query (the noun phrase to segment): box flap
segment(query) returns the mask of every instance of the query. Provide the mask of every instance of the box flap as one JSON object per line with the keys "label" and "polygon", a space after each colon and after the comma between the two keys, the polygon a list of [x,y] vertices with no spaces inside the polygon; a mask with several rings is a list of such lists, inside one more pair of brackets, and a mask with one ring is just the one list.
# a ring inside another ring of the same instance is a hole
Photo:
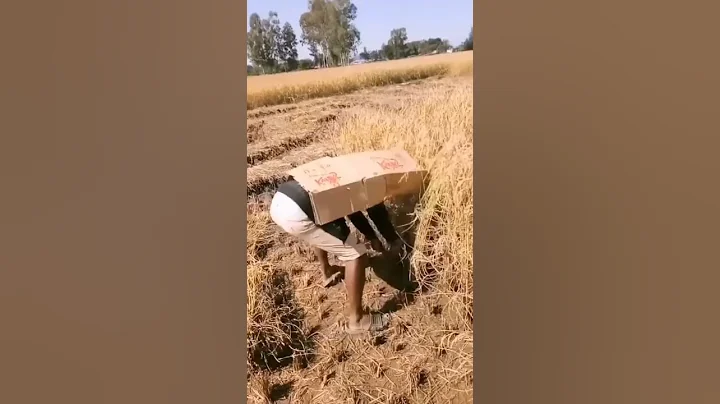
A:
{"label": "box flap", "polygon": [[381,176],[379,177],[373,177],[367,178],[363,180],[365,194],[366,200],[364,209],[375,205],[381,201],[383,201],[386,196],[386,178]]}

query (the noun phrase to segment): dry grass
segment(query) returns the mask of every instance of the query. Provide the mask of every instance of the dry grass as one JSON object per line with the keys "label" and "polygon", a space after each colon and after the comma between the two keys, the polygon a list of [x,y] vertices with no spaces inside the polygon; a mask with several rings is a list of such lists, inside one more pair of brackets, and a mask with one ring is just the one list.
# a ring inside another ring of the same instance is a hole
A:
{"label": "dry grass", "polygon": [[252,202],[248,206],[247,249],[247,287],[248,291],[247,310],[247,364],[249,369],[260,370],[270,370],[293,361],[297,350],[302,351],[306,331],[304,327],[302,310],[296,302],[289,274],[276,267],[271,261],[264,259],[273,241],[273,234],[270,228],[270,219],[267,209],[262,209],[260,203]]}
{"label": "dry grass", "polygon": [[[416,87],[402,103],[389,108],[355,106],[344,111],[330,126],[333,137],[313,144],[333,152],[347,152],[401,146],[429,171],[430,180],[413,215],[416,232],[411,264],[425,292],[414,296],[392,291],[386,284],[378,280],[367,282],[365,293],[366,302],[374,311],[394,300],[401,309],[396,312],[389,331],[384,336],[349,339],[332,324],[342,316],[345,293],[342,287],[327,289],[314,287],[320,271],[307,247],[278,231],[270,221],[267,206],[251,201],[248,205],[248,361],[250,368],[248,402],[339,403],[472,403],[472,347],[473,225],[472,186],[473,136],[471,79],[457,78]],[[248,167],[259,178],[273,178],[274,174],[257,171],[273,162],[285,166],[296,157],[305,160],[300,154],[310,145],[295,149],[280,157],[273,156],[260,167]]]}
{"label": "dry grass", "polygon": [[411,99],[399,110],[365,110],[354,114],[339,125],[340,147],[345,152],[401,147],[408,151],[429,173],[429,182],[421,201],[421,207],[416,216],[417,233],[415,239],[415,252],[411,260],[419,281],[432,293],[443,296],[446,308],[463,318],[467,330],[472,330],[473,274],[473,122],[472,117],[473,99],[472,86],[450,87],[436,86],[423,96]]}
{"label": "dry grass", "polygon": [[365,88],[394,84],[436,76],[471,74],[473,64],[472,51],[448,54],[427,56],[384,62],[380,62],[327,69],[323,69],[263,76],[252,76],[248,78],[247,110],[265,106],[290,103],[309,99],[347,93]]}
{"label": "dry grass", "polygon": [[335,334],[323,335],[317,341],[317,355],[311,367],[302,374],[294,373],[283,380],[294,380],[293,402],[312,402],[409,403],[428,403],[471,402],[472,371],[472,333],[457,330],[457,324],[418,311],[412,315],[394,321],[389,331],[384,337],[353,340]]}

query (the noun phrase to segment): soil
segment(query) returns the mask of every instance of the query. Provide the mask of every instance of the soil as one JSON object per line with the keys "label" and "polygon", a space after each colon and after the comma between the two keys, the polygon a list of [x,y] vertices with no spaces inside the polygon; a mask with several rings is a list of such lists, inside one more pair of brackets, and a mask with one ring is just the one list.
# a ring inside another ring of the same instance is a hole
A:
{"label": "soil", "polygon": [[[342,332],[345,306],[344,282],[326,289],[321,286],[321,270],[309,248],[274,228],[277,235],[265,254],[265,259],[287,273],[305,338],[302,347],[290,361],[272,369],[248,371],[248,403],[463,403],[472,402],[472,333],[462,328],[460,319],[449,318],[443,314],[444,296],[413,293],[409,266],[375,254],[367,271],[364,299],[369,309],[393,314],[390,329],[383,334],[351,337]],[[350,94],[292,104],[254,109],[247,113],[248,143],[247,155],[248,195],[260,209],[266,209],[269,198],[281,181],[287,178],[284,173],[290,168],[317,158],[333,154],[333,124],[358,108],[399,108],[408,95],[425,92],[430,80],[421,82],[370,89]],[[411,230],[407,230],[404,219],[412,209],[411,201],[405,212],[394,216],[397,228],[409,232],[402,237],[412,241]],[[460,79],[439,79],[432,83],[456,81]]]}

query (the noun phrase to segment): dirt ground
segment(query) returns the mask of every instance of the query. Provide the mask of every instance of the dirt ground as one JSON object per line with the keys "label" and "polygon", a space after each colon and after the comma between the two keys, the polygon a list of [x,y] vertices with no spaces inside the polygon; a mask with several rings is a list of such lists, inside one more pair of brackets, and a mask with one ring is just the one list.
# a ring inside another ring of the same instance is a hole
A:
{"label": "dirt ground", "polygon": [[[459,322],[443,315],[443,297],[435,295],[412,294],[402,289],[409,270],[407,265],[393,266],[381,256],[373,257],[367,273],[364,298],[367,307],[394,315],[390,330],[381,336],[352,338],[344,334],[338,325],[343,319],[345,296],[344,283],[325,289],[319,285],[321,269],[308,248],[274,228],[277,234],[264,259],[286,273],[307,338],[303,343],[303,356],[273,370],[248,372],[248,401],[252,403],[274,402],[281,403],[472,403],[472,333],[461,329]],[[285,173],[289,168],[320,157],[333,154],[333,123],[358,107],[397,108],[409,94],[421,94],[430,82],[457,85],[467,78],[444,78],[371,89],[351,94],[284,105],[254,109],[247,113],[248,150],[247,163],[249,203],[263,210],[277,185],[287,177]],[[395,217],[396,224],[402,227],[402,218]]]}

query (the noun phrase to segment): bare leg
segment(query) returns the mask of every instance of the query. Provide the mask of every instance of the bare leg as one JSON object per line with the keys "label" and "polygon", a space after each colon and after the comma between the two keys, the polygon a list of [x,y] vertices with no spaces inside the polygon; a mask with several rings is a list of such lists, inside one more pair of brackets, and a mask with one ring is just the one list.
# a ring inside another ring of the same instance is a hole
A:
{"label": "bare leg", "polygon": [[330,278],[333,274],[333,269],[329,262],[328,256],[327,252],[317,247],[313,247],[314,252],[316,256],[320,262],[322,271],[323,271],[323,275],[325,279]]}
{"label": "bare leg", "polygon": [[323,275],[322,285],[327,288],[333,286],[336,282],[339,276],[341,275],[337,268],[330,265],[328,258],[328,253],[320,248],[313,247],[314,252],[316,256],[320,262]]}
{"label": "bare leg", "polygon": [[348,330],[352,333],[368,331],[379,331],[387,327],[389,320],[389,316],[377,313],[369,314],[364,314],[362,298],[365,280],[365,269],[367,265],[367,255],[363,254],[362,256],[346,264],[346,284],[348,304],[350,312],[348,318]]}
{"label": "bare leg", "polygon": [[354,260],[348,262],[345,267],[345,279],[347,294],[348,304],[350,312],[349,315],[349,319],[351,326],[356,326],[361,320],[363,316],[362,294],[363,294],[365,279],[365,263],[367,256],[363,254],[362,256]]}

